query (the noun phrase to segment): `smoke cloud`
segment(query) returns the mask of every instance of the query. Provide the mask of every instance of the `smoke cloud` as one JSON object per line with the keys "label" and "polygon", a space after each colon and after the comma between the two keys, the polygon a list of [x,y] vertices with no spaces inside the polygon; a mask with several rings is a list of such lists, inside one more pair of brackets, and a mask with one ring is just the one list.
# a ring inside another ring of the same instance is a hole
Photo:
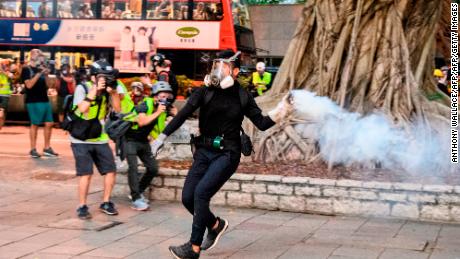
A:
{"label": "smoke cloud", "polygon": [[384,168],[392,170],[402,170],[413,173],[423,173],[446,172],[450,169],[449,142],[449,131],[447,127],[444,135],[436,132],[421,122],[414,122],[408,131],[397,127],[382,113],[377,112],[366,116],[355,113],[348,112],[326,97],[317,96],[313,93],[303,90],[292,91],[297,117],[310,122],[296,125],[296,130],[302,137],[316,140],[319,145],[322,158],[335,164],[343,164],[347,166],[359,164],[364,166],[378,163]]}

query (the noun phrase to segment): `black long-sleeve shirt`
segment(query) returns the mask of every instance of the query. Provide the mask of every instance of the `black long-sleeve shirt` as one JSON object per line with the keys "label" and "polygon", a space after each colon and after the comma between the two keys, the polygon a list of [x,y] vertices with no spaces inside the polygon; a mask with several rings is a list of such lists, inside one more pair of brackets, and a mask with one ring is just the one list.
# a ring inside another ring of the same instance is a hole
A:
{"label": "black long-sleeve shirt", "polygon": [[[240,130],[244,116],[248,117],[255,125],[259,130],[266,130],[276,124],[267,116],[263,116],[261,110],[257,105],[253,97],[247,91],[243,91],[247,96],[248,101],[244,110],[241,103],[239,93],[239,85],[236,81],[233,87],[226,89],[214,89],[200,88],[193,92],[187,103],[168,125],[163,132],[165,135],[169,136],[181,126],[185,121],[196,109],[200,108],[199,123],[200,133],[205,136],[209,137],[222,136],[226,139],[240,141]],[[206,91],[214,91],[212,98],[209,102],[205,103],[205,99]]]}

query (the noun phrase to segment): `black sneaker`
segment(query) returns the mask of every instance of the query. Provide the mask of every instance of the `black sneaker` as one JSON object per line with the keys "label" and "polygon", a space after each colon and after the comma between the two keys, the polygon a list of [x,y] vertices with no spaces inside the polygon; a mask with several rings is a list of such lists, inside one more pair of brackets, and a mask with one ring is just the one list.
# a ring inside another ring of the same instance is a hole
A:
{"label": "black sneaker", "polygon": [[114,204],[113,203],[109,201],[110,202],[105,202],[100,205],[100,210],[108,215],[117,215],[118,213],[118,212],[115,208]]}
{"label": "black sneaker", "polygon": [[43,154],[48,157],[56,157],[59,155],[50,147],[48,148],[43,150]]}
{"label": "black sneaker", "polygon": [[77,209],[77,214],[80,219],[90,219],[92,217],[90,213],[89,212],[89,208],[85,205],[81,206]]}
{"label": "black sneaker", "polygon": [[37,151],[35,148],[33,149],[29,152],[29,153],[32,158],[40,158],[41,156]]}
{"label": "black sneaker", "polygon": [[190,241],[180,246],[171,246],[170,245],[169,250],[176,259],[198,259],[200,255],[200,253],[197,253],[193,251],[191,242]]}
{"label": "black sneaker", "polygon": [[218,242],[220,238],[224,233],[227,229],[229,224],[227,220],[217,217],[217,220],[220,222],[215,230],[209,230],[208,228],[208,233],[201,247],[202,250],[209,250],[213,248]]}

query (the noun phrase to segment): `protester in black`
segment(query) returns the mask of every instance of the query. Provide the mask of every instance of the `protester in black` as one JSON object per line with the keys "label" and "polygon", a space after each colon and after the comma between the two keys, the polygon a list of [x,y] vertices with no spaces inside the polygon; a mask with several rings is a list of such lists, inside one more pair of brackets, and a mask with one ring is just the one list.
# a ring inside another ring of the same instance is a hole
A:
{"label": "protester in black", "polygon": [[[240,130],[244,116],[248,117],[260,130],[267,130],[283,117],[287,116],[293,107],[286,99],[274,110],[269,112],[269,116],[263,116],[262,112],[251,95],[246,91],[240,90],[240,86],[235,79],[239,71],[239,61],[231,50],[220,54],[220,59],[214,60],[213,68],[210,75],[206,76],[205,83],[208,87],[200,88],[193,93],[184,107],[155,141],[152,145],[152,151],[155,155],[163,144],[164,140],[182,125],[185,121],[196,109],[200,108],[199,122],[200,136],[195,139],[196,150],[194,154],[194,161],[185,180],[182,196],[182,203],[193,216],[192,232],[190,241],[180,246],[173,246],[169,248],[172,254],[177,258],[199,258],[200,250],[207,250],[213,248],[228,226],[228,221],[215,216],[210,210],[209,206],[210,200],[213,196],[224,184],[236,170],[239,164],[241,151]],[[208,228],[207,239],[203,243],[203,235]],[[247,100],[246,104],[241,103],[243,99]],[[246,95],[242,99],[240,94]]]}

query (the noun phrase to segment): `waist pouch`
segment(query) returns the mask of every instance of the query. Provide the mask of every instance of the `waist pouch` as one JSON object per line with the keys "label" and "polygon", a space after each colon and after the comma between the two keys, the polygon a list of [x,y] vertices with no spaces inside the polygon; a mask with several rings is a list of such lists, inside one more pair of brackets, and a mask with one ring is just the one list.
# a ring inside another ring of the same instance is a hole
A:
{"label": "waist pouch", "polygon": [[73,121],[72,126],[70,131],[70,135],[75,138],[83,141],[89,139],[99,138],[102,132],[102,126],[98,118],[87,120],[82,119],[76,115],[76,119]]}
{"label": "waist pouch", "polygon": [[192,133],[191,138],[192,153],[194,152],[196,148],[204,147],[209,149],[218,150],[238,150],[240,147],[240,141],[229,140],[219,136],[215,137],[199,136],[194,136]]}
{"label": "waist pouch", "polygon": [[241,136],[240,134],[241,142],[241,153],[245,156],[250,156],[253,152],[253,146],[252,142],[250,138],[244,131],[242,127],[241,128]]}
{"label": "waist pouch", "polygon": [[68,130],[71,136],[77,139],[85,141],[85,140],[92,139],[100,137],[102,130],[102,126],[99,120],[99,116],[101,105],[99,101],[96,117],[92,119],[86,120],[78,116],[74,113],[75,109],[70,113],[65,116],[66,117],[64,121],[66,124],[64,129]]}

